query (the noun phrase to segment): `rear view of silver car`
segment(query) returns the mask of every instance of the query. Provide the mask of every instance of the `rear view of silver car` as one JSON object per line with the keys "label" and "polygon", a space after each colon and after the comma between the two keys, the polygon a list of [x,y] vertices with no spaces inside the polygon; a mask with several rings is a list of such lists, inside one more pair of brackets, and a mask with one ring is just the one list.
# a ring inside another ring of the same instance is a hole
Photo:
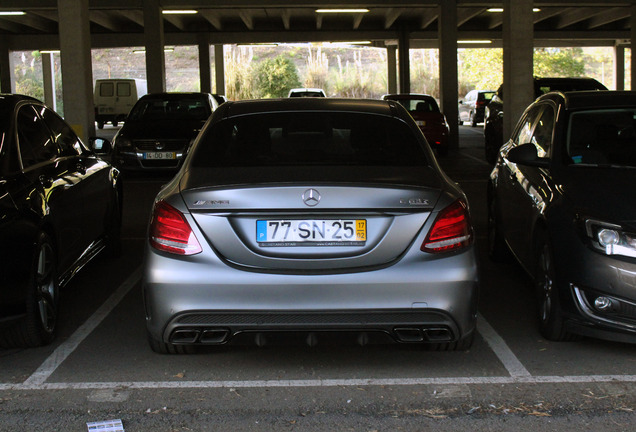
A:
{"label": "rear view of silver car", "polygon": [[162,353],[184,353],[199,345],[218,345],[247,340],[262,342],[275,333],[303,334],[314,341],[326,333],[355,334],[360,342],[379,339],[400,343],[428,344],[438,350],[468,349],[474,338],[478,287],[477,267],[468,207],[464,194],[440,169],[422,133],[404,108],[392,101],[293,98],[277,100],[227,102],[217,109],[199,136],[178,175],[157,195],[148,231],[143,288],[148,336],[152,350]]}

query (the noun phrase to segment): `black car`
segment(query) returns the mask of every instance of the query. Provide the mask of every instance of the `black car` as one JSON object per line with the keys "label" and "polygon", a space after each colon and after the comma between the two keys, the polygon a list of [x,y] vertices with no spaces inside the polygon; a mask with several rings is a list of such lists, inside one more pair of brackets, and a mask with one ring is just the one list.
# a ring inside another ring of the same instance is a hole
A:
{"label": "black car", "polygon": [[539,323],[541,334],[549,340],[568,340],[583,335],[632,343],[636,343],[636,188],[636,92],[587,91],[545,94],[529,106],[518,123],[510,141],[502,147],[490,179],[488,191],[488,238],[490,256],[496,260],[502,259],[511,251],[520,264],[533,278],[539,305]]}
{"label": "black car", "polygon": [[[503,84],[485,108],[484,119],[484,127],[485,155],[488,162],[494,164],[496,160],[499,148],[504,144],[503,129]],[[537,98],[543,94],[553,91],[563,91],[608,90],[603,84],[592,78],[581,77],[569,78],[559,78],[545,77],[543,78],[534,78],[534,97]]]}
{"label": "black car", "polygon": [[[121,201],[119,172],[81,142],[68,124],[40,101],[26,96],[2,94],[0,98],[0,275],[0,346],[7,347],[37,346],[51,342],[54,338],[58,319],[59,291],[80,268],[107,246],[113,254],[118,252],[121,221]],[[109,143],[102,141],[106,149]]]}
{"label": "black car", "polygon": [[189,148],[208,118],[219,105],[210,93],[151,93],[140,98],[131,110],[122,127],[113,140],[113,163],[122,170],[177,170],[181,165]]}

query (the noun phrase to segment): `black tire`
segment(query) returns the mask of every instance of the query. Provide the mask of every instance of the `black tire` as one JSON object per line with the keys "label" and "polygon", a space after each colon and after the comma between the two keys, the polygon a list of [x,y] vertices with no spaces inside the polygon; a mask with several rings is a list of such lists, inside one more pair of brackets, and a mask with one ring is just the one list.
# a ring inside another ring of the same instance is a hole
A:
{"label": "black tire", "polygon": [[156,353],[161,354],[192,354],[196,352],[195,346],[191,345],[180,345],[168,343],[155,339],[148,331],[147,334],[147,339],[151,349]]}
{"label": "black tire", "polygon": [[117,127],[118,125],[118,120],[113,120],[112,123],[113,127]]}
{"label": "black tire", "polygon": [[103,129],[104,127],[104,122],[102,121],[97,121],[97,125],[98,129]]}
{"label": "black tire", "polygon": [[13,326],[7,329],[0,339],[0,346],[9,348],[24,347],[35,347],[50,344],[55,338],[58,320],[59,300],[59,285],[57,279],[57,260],[54,246],[49,236],[42,231],[38,236],[34,250],[29,279],[26,286],[27,291],[26,300],[26,315]]}
{"label": "black tire", "polygon": [[500,228],[497,215],[497,204],[493,192],[489,190],[488,193],[488,207],[487,230],[488,252],[489,258],[494,262],[507,262],[511,255],[511,253],[506,243]]}
{"label": "black tire", "polygon": [[470,122],[472,127],[476,127],[477,126],[477,122],[475,117],[475,113],[473,112],[471,112],[470,117]]}
{"label": "black tire", "polygon": [[556,269],[554,263],[554,255],[551,243],[546,234],[541,234],[537,243],[536,254],[536,264],[534,278],[534,285],[538,303],[538,308],[539,330],[542,336],[547,339],[553,341],[571,341],[580,339],[581,337],[567,331],[561,309],[559,293],[562,287],[559,286]]}

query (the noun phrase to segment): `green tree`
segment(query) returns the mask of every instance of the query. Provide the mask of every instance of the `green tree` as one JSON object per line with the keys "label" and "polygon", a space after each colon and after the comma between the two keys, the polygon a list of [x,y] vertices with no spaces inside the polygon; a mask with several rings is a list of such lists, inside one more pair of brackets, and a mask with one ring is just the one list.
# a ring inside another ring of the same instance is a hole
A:
{"label": "green tree", "polygon": [[585,63],[583,57],[583,50],[580,48],[542,48],[534,50],[534,70],[533,72],[535,76],[566,77],[580,77],[585,75]]}
{"label": "green tree", "polygon": [[458,57],[459,95],[462,96],[472,89],[496,90],[503,81],[503,50],[499,48],[483,48],[481,49],[467,49],[459,50]]}
{"label": "green tree", "polygon": [[270,98],[285,97],[290,89],[301,85],[296,65],[288,56],[280,55],[272,59],[267,59],[258,64],[256,71],[256,83],[262,97]]}

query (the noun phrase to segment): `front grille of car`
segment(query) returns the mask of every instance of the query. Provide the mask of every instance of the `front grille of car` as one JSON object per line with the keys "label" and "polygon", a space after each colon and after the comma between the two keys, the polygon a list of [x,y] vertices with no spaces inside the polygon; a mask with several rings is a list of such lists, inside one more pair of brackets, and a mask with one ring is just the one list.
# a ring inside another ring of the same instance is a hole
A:
{"label": "front grille of car", "polygon": [[177,140],[158,139],[156,140],[137,140],[133,141],[133,145],[135,146],[138,151],[144,152],[167,151],[180,151],[186,148],[189,142],[188,140],[179,139]]}

